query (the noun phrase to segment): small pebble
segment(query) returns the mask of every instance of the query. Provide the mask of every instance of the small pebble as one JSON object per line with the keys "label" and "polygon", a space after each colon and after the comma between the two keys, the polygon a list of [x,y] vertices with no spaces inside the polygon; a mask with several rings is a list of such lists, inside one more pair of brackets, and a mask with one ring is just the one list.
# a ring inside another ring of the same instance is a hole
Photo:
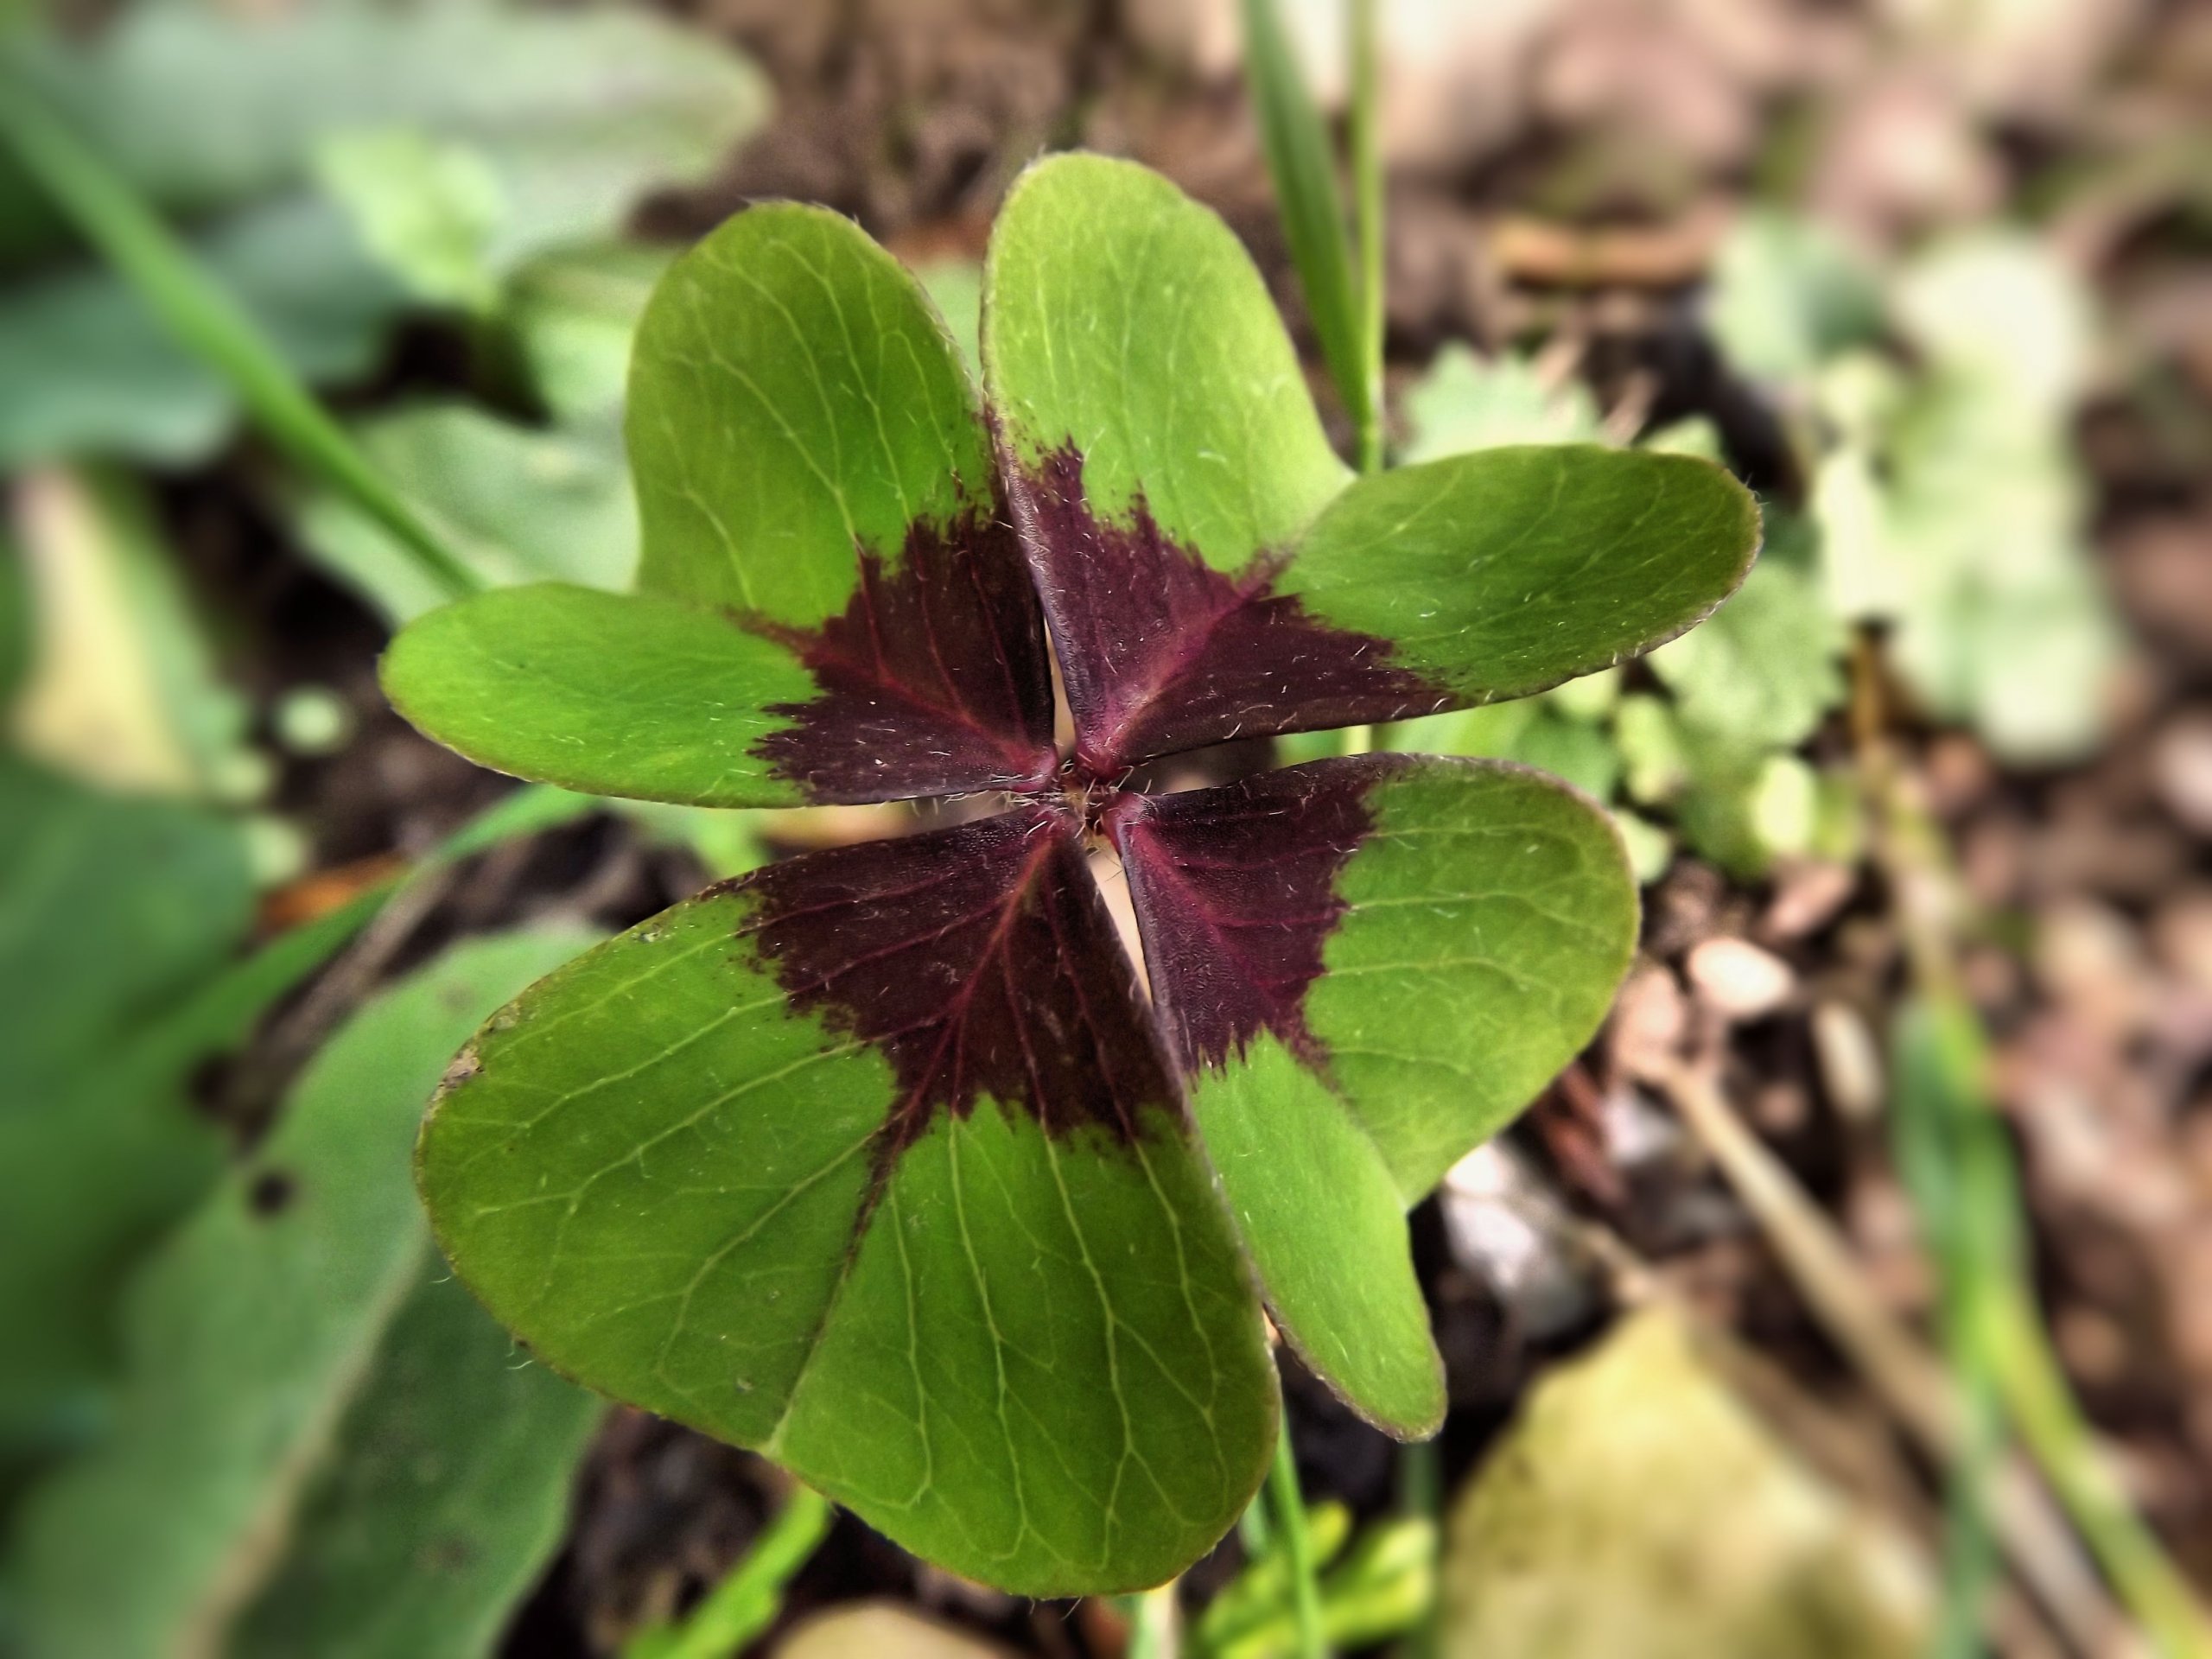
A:
{"label": "small pebble", "polygon": [[1758,1020],[1778,1011],[1789,1001],[1796,989],[1796,974],[1781,958],[1743,939],[1723,937],[1705,941],[1690,950],[1686,965],[1691,983],[1700,1002],[1732,1022]]}

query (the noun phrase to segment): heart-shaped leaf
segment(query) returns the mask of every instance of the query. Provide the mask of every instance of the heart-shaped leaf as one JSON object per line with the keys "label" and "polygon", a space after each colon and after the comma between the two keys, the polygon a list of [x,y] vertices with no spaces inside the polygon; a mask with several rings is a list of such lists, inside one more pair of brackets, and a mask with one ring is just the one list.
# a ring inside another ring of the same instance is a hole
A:
{"label": "heart-shaped leaf", "polygon": [[594,793],[713,806],[795,805],[803,798],[796,784],[777,777],[756,753],[765,738],[790,729],[787,714],[813,694],[813,682],[791,652],[711,613],[659,594],[620,594],[561,582],[493,590],[417,619],[388,649],[380,669],[388,697],[404,716],[475,760],[504,772]]}
{"label": "heart-shaped leaf", "polygon": [[670,269],[639,325],[627,428],[642,518],[640,594],[620,598],[550,584],[492,593],[422,619],[397,640],[383,667],[386,690],[415,723],[483,764],[535,779],[610,793],[721,806],[878,800],[999,786],[1052,771],[1050,675],[1037,603],[995,500],[990,452],[959,352],[914,279],[848,220],[823,210],[777,203],[739,214]]}
{"label": "heart-shaped leaf", "polygon": [[1189,1078],[1192,1109],[1276,1320],[1313,1367],[1368,1416],[1403,1436],[1431,1433],[1443,1414],[1442,1382],[1401,1217],[1459,1156],[1500,1128],[1591,1038],[1634,949],[1637,889],[1616,831],[1593,804],[1541,774],[1494,763],[1379,755],[1314,763],[1200,792],[1126,798],[1115,821],[1162,1020]]}
{"label": "heart-shaped leaf", "polygon": [[1758,543],[1758,513],[1748,493],[1717,467],[1688,458],[1578,447],[1483,451],[1354,482],[1327,446],[1292,349],[1255,268],[1219,219],[1146,169],[1094,156],[1065,156],[1041,162],[1015,187],[995,229],[986,276],[984,360],[1010,496],[1056,639],[1081,754],[1097,772],[1230,738],[1383,721],[1532,691],[1671,639],[1713,609],[1741,581]]}
{"label": "heart-shaped leaf", "polygon": [[424,1131],[421,1182],[450,1259],[483,1300],[551,1363],[595,1387],[771,1454],[899,1541],[957,1570],[1030,1594],[1085,1593],[1152,1584],[1184,1567],[1225,1529],[1259,1483],[1274,1429],[1274,1395],[1256,1311],[1162,1053],[1073,838],[1055,817],[1036,809],[929,835],[817,854],[710,890],[543,981],[480,1034]]}

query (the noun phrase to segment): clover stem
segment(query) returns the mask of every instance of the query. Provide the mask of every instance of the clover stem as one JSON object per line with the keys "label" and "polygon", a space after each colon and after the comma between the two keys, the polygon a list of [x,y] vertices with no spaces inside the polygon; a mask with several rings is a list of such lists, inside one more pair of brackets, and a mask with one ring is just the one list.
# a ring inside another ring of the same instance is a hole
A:
{"label": "clover stem", "polygon": [[1404,1659],[1434,1659],[1440,1650],[1442,1605],[1440,1548],[1443,1532],[1443,1474],[1438,1442],[1433,1440],[1406,1444],[1400,1453],[1398,1499],[1400,1510],[1406,1516],[1427,1519],[1433,1524],[1431,1560],[1439,1592],[1432,1595],[1412,1630],[1408,1633],[1400,1650]]}
{"label": "clover stem", "polygon": [[1268,1480],[1273,1529],[1281,1540],[1290,1579],[1298,1640],[1297,1652],[1300,1659],[1326,1659],[1327,1651],[1322,1627],[1320,1601],[1313,1546],[1299,1481],[1286,1408],[1281,1419],[1274,1462]]}
{"label": "clover stem", "polygon": [[384,527],[438,585],[456,598],[477,592],[484,584],[383,476],[288,365],[236,299],[206,271],[133,188],[76,135],[21,74],[0,65],[0,139],[67,219],[124,276],[178,342],[226,378],[271,442]]}

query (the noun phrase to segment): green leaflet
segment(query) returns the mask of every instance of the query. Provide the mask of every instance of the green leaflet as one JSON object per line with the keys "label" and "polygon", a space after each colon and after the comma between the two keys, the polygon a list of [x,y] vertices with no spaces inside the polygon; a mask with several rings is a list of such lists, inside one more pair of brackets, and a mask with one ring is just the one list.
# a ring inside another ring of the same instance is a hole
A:
{"label": "green leaflet", "polygon": [[1179,1049],[1206,1152],[1275,1322],[1316,1372],[1372,1421],[1406,1439],[1434,1432],[1446,1401],[1402,1217],[1460,1156],[1501,1127],[1591,1039],[1630,958],[1637,926],[1636,892],[1618,834],[1592,802],[1541,774],[1514,766],[1414,755],[1324,760],[1217,789],[1148,799],[1129,813],[1118,838],[1160,1014]]}
{"label": "green leaflet", "polygon": [[420,1159],[423,1191],[448,1255],[478,1295],[550,1363],[604,1390],[770,1454],[903,1544],[953,1568],[1029,1594],[1088,1592],[1148,1585],[1179,1571],[1224,1531],[1258,1484],[1274,1431],[1274,1391],[1244,1275],[1198,1163],[1176,1123],[1157,1113],[1126,1143],[1087,1128],[1049,1135],[995,1100],[938,1115],[925,1134],[880,1166],[878,1138],[900,1096],[884,1052],[798,1011],[743,939],[759,919],[741,887],[711,892],[607,944],[537,986],[481,1032],[427,1125]]}
{"label": "green leaflet", "polygon": [[1391,642],[1395,662],[1448,689],[1455,701],[1472,703],[1524,695],[1617,663],[1695,626],[1742,582],[1759,543],[1759,512],[1751,496],[1720,468],[1693,457],[1577,445],[1498,447],[1359,480],[1332,503],[1300,543],[1280,586],[1332,626]]}
{"label": "green leaflet", "polygon": [[1275,1433],[1272,1381],[1236,1252],[1179,1125],[1156,1120],[1127,1154],[1088,1139],[1059,1145],[1026,1120],[985,1108],[969,1118],[947,1117],[903,1158],[785,1422],[766,1449],[891,1535],[949,1566],[1023,1594],[1097,1593],[1143,1588],[1170,1578],[1217,1541],[1257,1487]]}
{"label": "green leaflet", "polygon": [[1262,1035],[1224,1070],[1192,1079],[1192,1110],[1234,1222],[1279,1326],[1312,1370],[1368,1418],[1401,1439],[1421,1439],[1440,1427],[1446,1406],[1442,1365],[1432,1339],[1425,1300],[1414,1274],[1401,1194],[1376,1144],[1321,1079],[1292,1057],[1273,1035]]}
{"label": "green leaflet", "polygon": [[[986,275],[983,337],[987,387],[1010,464],[1009,486],[1062,652],[1081,747],[1119,762],[1228,737],[1386,720],[1529,693],[1624,659],[1683,632],[1713,610],[1742,580],[1759,545],[1759,514],[1751,495],[1717,466],[1688,456],[1573,446],[1491,448],[1354,480],[1328,448],[1291,345],[1251,260],[1218,218],[1142,168],[1077,154],[1040,162],[1014,188],[995,228]],[[1122,614],[1116,578],[1164,615]],[[1069,652],[1088,632],[1107,645]],[[1149,656],[1130,641],[1167,640]]]}
{"label": "green leaflet", "polygon": [[379,671],[387,696],[405,717],[480,763],[514,775],[595,793],[722,806],[798,804],[801,796],[750,752],[761,737],[787,723],[770,710],[810,698],[815,684],[792,653],[710,613],[653,594],[619,594],[555,582],[492,591],[420,618],[390,646]]}
{"label": "green leaflet", "polygon": [[632,365],[627,431],[644,525],[639,586],[706,606],[734,607],[793,628],[817,625],[844,607],[858,581],[857,550],[895,564],[917,522],[944,528],[964,511],[993,511],[992,474],[974,392],[950,336],[911,275],[848,220],[823,208],[769,203],[734,217],[674,264],[657,289],[639,327]]}
{"label": "green leaflet", "polygon": [[1308,1020],[1329,1050],[1338,1081],[1410,1202],[1425,1194],[1465,1152],[1503,1127],[1593,1035],[1633,952],[1639,910],[1618,836],[1589,801],[1540,774],[1512,768],[1431,761],[1376,791],[1374,839],[1351,859],[1338,885],[1350,913],[1326,947],[1325,974],[1309,994]]}
{"label": "green leaflet", "polygon": [[1120,519],[1141,497],[1164,532],[1222,572],[1240,571],[1257,550],[1286,547],[1351,475],[1327,445],[1297,359],[1256,267],[1221,220],[1159,175],[1135,164],[1086,155],[1050,156],[1022,175],[1000,212],[985,274],[983,357],[993,405],[1014,454],[1029,465],[1070,442],[1084,459],[1084,483],[1094,514]]}
{"label": "green leaflet", "polygon": [[[334,1510],[346,1494],[377,1497],[453,1558],[400,1592],[387,1609],[396,1655],[480,1653],[503,1606],[550,1546],[569,1466],[594,1414],[590,1402],[541,1369],[514,1373],[511,1340],[448,1294],[407,1179],[406,1151],[419,1108],[457,1041],[499,997],[575,951],[575,935],[523,935],[461,948],[365,1008],[316,1057],[274,1133],[149,1265],[134,1287],[127,1317],[128,1377],[107,1442],[48,1481],[28,1505],[6,1573],[30,1649],[51,1659],[127,1659],[223,1647],[224,1632],[264,1590],[281,1599],[254,1617],[303,1631],[325,1614],[291,1599],[309,1582],[342,1606],[372,1594]],[[526,1463],[510,1439],[520,1418],[534,1425]],[[377,1467],[373,1460],[413,1446],[411,1468]],[[410,1376],[437,1396],[404,1395]],[[280,1651],[328,1650],[288,1638]]]}
{"label": "green leaflet", "polygon": [[[486,594],[420,618],[394,644],[382,671],[391,700],[422,728],[485,766],[599,793],[715,806],[774,805],[942,793],[1020,777],[1039,762],[1047,692],[1033,603],[997,518],[989,457],[973,390],[951,339],[915,279],[847,220],[823,210],[773,203],[739,214],[670,268],[640,322],[626,424],[643,529],[638,594],[620,597],[557,586]],[[938,737],[915,736],[916,721],[935,721]]]}

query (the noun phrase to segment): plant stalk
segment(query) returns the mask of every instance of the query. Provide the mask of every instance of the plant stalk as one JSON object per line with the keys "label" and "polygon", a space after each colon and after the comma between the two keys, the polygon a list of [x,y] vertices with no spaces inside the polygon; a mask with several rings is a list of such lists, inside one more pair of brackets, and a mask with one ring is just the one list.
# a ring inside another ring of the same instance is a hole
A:
{"label": "plant stalk", "polygon": [[1414,1629],[1408,1633],[1399,1650],[1402,1659],[1435,1659],[1441,1650],[1442,1586],[1441,1554],[1444,1529],[1444,1500],[1441,1459],[1435,1440],[1407,1444],[1400,1452],[1399,1509],[1407,1516],[1427,1519],[1433,1524],[1434,1582],[1438,1588]]}
{"label": "plant stalk", "polygon": [[480,590],[483,584],[426,521],[392,488],[272,346],[234,297],[211,277],[134,188],[78,137],[18,70],[0,60],[0,138],[77,229],[119,270],[179,342],[228,381],[267,438],[298,465],[346,496],[394,535],[423,569],[455,598]]}
{"label": "plant stalk", "polygon": [[1344,207],[1332,137],[1318,109],[1281,18],[1278,0],[1242,0],[1247,78],[1281,224],[1321,352],[1364,454],[1370,428],[1379,433],[1379,411],[1370,407],[1351,232]]}
{"label": "plant stalk", "polygon": [[1316,1563],[1296,1467],[1287,1409],[1283,1413],[1274,1461],[1268,1480],[1273,1529],[1283,1549],[1291,1585],[1300,1659],[1326,1659],[1327,1650],[1324,1632]]}
{"label": "plant stalk", "polygon": [[[1878,641],[1862,629],[1853,650],[1852,721],[1860,789],[1875,828],[1874,845],[1892,890],[1914,980],[1928,1018],[1948,1030],[1951,1085],[1932,1091],[1924,1136],[1948,1164],[1936,1179],[1907,1182],[1942,1272],[1954,1339],[1980,1366],[2026,1448],[2127,1609],[2165,1659],[2212,1659],[2212,1625],[2196,1597],[2105,1464],[2051,1344],[2027,1274],[2018,1170],[1986,1090],[1980,1023],[1962,987],[1955,941],[1964,906],[1941,830],[1907,785],[1889,742]],[[1970,1517],[1976,1498],[1955,1491],[1953,1518],[1971,1548]],[[1971,1462],[1954,1472],[1959,1483],[1976,1478]]]}
{"label": "plant stalk", "polygon": [[730,1659],[770,1627],[781,1608],[785,1586],[815,1552],[830,1529],[834,1516],[826,1498],[798,1484],[738,1565],[717,1584],[678,1626],[656,1626],[624,1644],[624,1659]]}
{"label": "plant stalk", "polygon": [[1365,474],[1379,474],[1386,466],[1383,370],[1385,319],[1384,237],[1384,178],[1380,142],[1380,79],[1378,32],[1379,0],[1351,0],[1349,10],[1351,94],[1349,134],[1355,206],[1359,366],[1363,392],[1354,406],[1358,467]]}

